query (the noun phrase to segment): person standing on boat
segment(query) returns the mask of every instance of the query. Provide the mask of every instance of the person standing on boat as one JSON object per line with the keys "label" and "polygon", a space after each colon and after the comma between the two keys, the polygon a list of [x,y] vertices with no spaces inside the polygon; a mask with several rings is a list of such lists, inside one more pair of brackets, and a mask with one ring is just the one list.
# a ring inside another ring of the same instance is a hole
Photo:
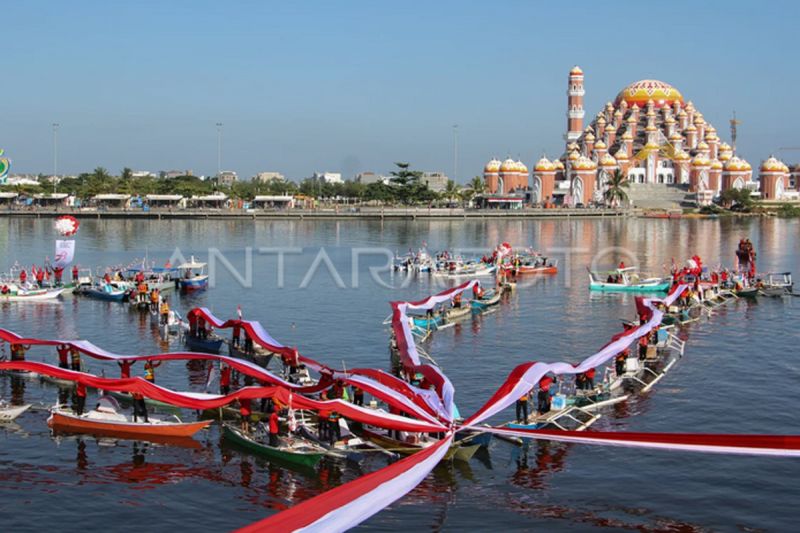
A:
{"label": "person standing on boat", "polygon": [[615,372],[618,377],[623,375],[625,371],[626,365],[626,361],[630,352],[627,348],[615,356]]}
{"label": "person standing on boat", "polygon": [[594,389],[594,381],[596,373],[596,368],[591,368],[584,373],[585,380],[584,384],[585,390],[590,390]]}
{"label": "person standing on boat", "polygon": [[10,348],[10,361],[25,361],[25,355],[27,350],[31,347],[20,344],[11,344],[9,350]]}
{"label": "person standing on boat", "polygon": [[44,270],[42,269],[38,269],[35,275],[37,284],[39,288],[43,288],[44,276]]}
{"label": "person standing on boat", "polygon": [[340,440],[341,440],[341,428],[339,422],[340,416],[337,412],[332,410],[329,414],[328,418],[329,434],[329,441],[331,445]]}
{"label": "person standing on boat", "polygon": [[162,298],[159,310],[160,320],[160,325],[169,325],[169,318],[170,308],[168,303],[165,298]]}
{"label": "person standing on boat", "polygon": [[135,361],[125,359],[121,361],[118,361],[118,365],[120,368],[120,378],[122,379],[131,378],[130,370]]}
{"label": "person standing on boat", "polygon": [[195,313],[189,312],[187,319],[188,319],[190,335],[193,337],[198,337],[197,322],[197,317]]}
{"label": "person standing on boat", "polygon": [[134,422],[138,422],[138,418],[141,416],[144,422],[145,423],[149,423],[148,414],[145,400],[143,395],[135,391],[132,395],[134,401],[133,406],[133,412]]}
{"label": "person standing on boat", "polygon": [[617,268],[621,270],[626,268],[624,261],[625,260],[621,260]]}
{"label": "person standing on boat", "polygon": [[207,337],[206,322],[203,316],[197,316],[197,336],[202,339],[208,338]]}
{"label": "person standing on boat", "polygon": [[146,360],[144,367],[145,375],[145,380],[151,383],[155,383],[155,368],[161,366],[162,362],[154,362],[150,360]]}
{"label": "person standing on boat", "polygon": [[25,269],[23,268],[20,272],[19,276],[20,284],[24,286],[27,280],[27,273]]}
{"label": "person standing on boat", "polygon": [[277,409],[273,409],[270,414],[269,419],[269,445],[274,448],[276,448],[280,445],[279,434],[279,419]]}
{"label": "person standing on boat", "polygon": [[74,347],[70,347],[70,354],[71,370],[76,371],[81,371],[81,355],[79,350]]}
{"label": "person standing on boat", "polygon": [[240,346],[240,339],[241,327],[239,323],[235,323],[232,328],[232,333],[231,346],[237,348]]}
{"label": "person standing on boat", "polygon": [[360,406],[364,406],[364,391],[360,388],[356,386],[353,386],[353,401],[354,405]]}
{"label": "person standing on boat", "polygon": [[319,410],[317,416],[318,432],[318,436],[319,440],[324,442],[329,440],[328,422],[329,412],[325,410]]}
{"label": "person standing on boat", "polygon": [[75,392],[75,411],[76,415],[81,416],[83,413],[85,407],[86,397],[86,386],[81,382],[77,382]]}
{"label": "person standing on boat", "polygon": [[230,393],[231,375],[232,370],[230,366],[223,363],[221,363],[220,376],[220,394],[224,395],[228,395]]}
{"label": "person standing on boat", "polygon": [[551,406],[550,389],[555,380],[555,378],[546,375],[538,382],[539,389],[537,397],[537,411],[539,415],[544,414],[550,411]]}
{"label": "person standing on boat", "polygon": [[529,391],[516,400],[516,418],[517,422],[522,424],[527,423],[528,417],[528,413]]}
{"label": "person standing on boat", "polygon": [[254,352],[253,340],[249,333],[245,329],[245,335],[244,348],[246,353],[249,354],[253,354]]}
{"label": "person standing on boat", "polygon": [[240,406],[241,428],[244,433],[250,433],[250,426],[249,426],[251,414],[252,414],[251,407],[251,400],[248,398],[242,398],[239,400]]}
{"label": "person standing on boat", "polygon": [[69,353],[69,346],[62,344],[57,345],[57,351],[59,362],[59,368],[65,369],[69,369],[69,359],[68,361]]}
{"label": "person standing on boat", "polygon": [[72,277],[73,283],[77,284],[79,276],[78,266],[74,265],[72,269]]}

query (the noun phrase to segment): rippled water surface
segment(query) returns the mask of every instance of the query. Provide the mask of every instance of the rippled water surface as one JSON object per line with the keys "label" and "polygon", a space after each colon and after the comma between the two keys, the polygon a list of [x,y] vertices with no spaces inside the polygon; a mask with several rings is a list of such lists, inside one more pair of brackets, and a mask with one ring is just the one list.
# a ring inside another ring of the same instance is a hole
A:
{"label": "rippled water surface", "polygon": [[[183,311],[197,305],[209,306],[219,317],[230,317],[241,304],[246,318],[260,320],[274,337],[329,365],[388,367],[386,318],[390,299],[417,299],[440,289],[427,278],[407,284],[385,273],[379,275],[392,289],[375,283],[368,271],[386,260],[379,250],[402,253],[427,241],[429,249],[460,248],[488,249],[502,241],[532,246],[560,257],[560,274],[525,285],[496,311],[436,333],[424,346],[454,382],[459,409],[465,416],[481,406],[516,364],[530,360],[579,360],[593,353],[621,328],[619,319],[633,315],[633,299],[628,296],[591,296],[587,288],[586,266],[612,266],[626,249],[645,270],[658,271],[697,252],[710,264],[732,264],[734,246],[747,235],[759,251],[759,270],[799,270],[798,221],[756,220],[592,220],[381,222],[155,221],[83,221],[78,238],[77,263],[94,268],[147,256],[162,262],[176,250],[205,259],[214,247],[243,278],[251,254],[253,288],[245,288],[218,259],[215,288],[189,297],[172,297],[172,305]],[[523,449],[496,440],[487,453],[479,453],[469,464],[440,465],[415,491],[361,526],[372,530],[572,530],[601,529],[676,530],[796,529],[800,460],[671,453],[557,444],[535,444]],[[173,531],[177,528],[219,532],[248,524],[386,464],[379,456],[358,466],[324,462],[318,470],[289,469],[224,445],[216,426],[182,447],[50,434],[42,407],[24,414],[16,423],[0,427],[0,522],[4,531],[60,530]],[[799,433],[798,298],[764,299],[741,300],[686,328],[687,353],[652,392],[605,410],[596,428],[640,431]],[[84,338],[118,353],[152,353],[180,347],[162,344],[147,320],[118,304],[69,297],[59,304],[0,304],[0,325],[29,336]],[[0,268],[6,270],[16,261],[29,265],[53,254],[52,221],[0,219]],[[58,396],[56,387],[0,376],[1,397],[50,406]],[[179,363],[167,363],[158,369],[158,382],[179,390],[197,389],[205,374]],[[258,248],[286,248],[283,286],[279,286],[278,256]],[[90,371],[117,376],[115,365],[90,360]],[[315,275],[307,275],[322,250],[330,260],[334,273],[322,261]],[[31,349],[29,359],[54,361],[54,353]],[[353,248],[363,249],[353,275]]]}

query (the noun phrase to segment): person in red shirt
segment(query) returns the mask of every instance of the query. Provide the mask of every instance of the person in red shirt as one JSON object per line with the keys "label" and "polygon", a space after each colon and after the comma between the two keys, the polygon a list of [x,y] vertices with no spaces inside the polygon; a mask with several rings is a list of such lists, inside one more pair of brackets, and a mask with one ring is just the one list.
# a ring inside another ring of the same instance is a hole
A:
{"label": "person in red shirt", "polygon": [[111,278],[109,273],[107,271],[103,277],[103,279],[105,283],[109,283],[111,282]]}
{"label": "person in red shirt", "polygon": [[618,266],[619,269],[623,269],[625,268],[625,264],[624,261],[620,261],[619,265]]}
{"label": "person in red shirt", "polygon": [[596,368],[591,368],[585,372],[585,386],[587,390],[594,389],[594,381],[596,373]]}
{"label": "person in red shirt", "polygon": [[20,272],[19,277],[20,282],[23,286],[26,283],[27,279],[27,273],[25,269],[24,269]]}
{"label": "person in red shirt", "polygon": [[123,379],[130,378],[130,370],[135,361],[127,360],[123,360],[118,362],[120,369],[120,377]]}
{"label": "person in red shirt", "polygon": [[277,447],[280,445],[279,434],[280,427],[279,426],[279,419],[277,410],[274,408],[270,415],[269,420],[269,445],[272,447]]}
{"label": "person in red shirt", "polygon": [[79,381],[76,385],[75,394],[75,412],[78,416],[82,415],[85,407],[86,397],[86,388],[84,384]]}
{"label": "person in red shirt", "polygon": [[554,382],[555,378],[545,375],[539,382],[539,389],[537,397],[537,413],[542,414],[549,412],[551,404],[550,391],[551,386]]}
{"label": "person in red shirt", "polygon": [[230,393],[231,375],[232,370],[230,366],[221,363],[220,376],[220,394],[224,395],[228,395]]}
{"label": "person in red shirt", "polygon": [[[252,413],[251,408],[251,400],[247,398],[243,398],[239,400],[240,404],[241,426],[242,431],[249,434],[249,426],[250,418]],[[270,423],[270,430],[271,428],[271,421]]]}
{"label": "person in red shirt", "polygon": [[57,350],[59,362],[59,367],[65,369],[69,369],[69,347],[63,344],[57,345]]}
{"label": "person in red shirt", "polygon": [[638,342],[639,346],[639,359],[642,360],[646,359],[649,342],[649,334],[644,336],[640,337]]}
{"label": "person in red shirt", "polygon": [[141,416],[143,419],[144,423],[149,423],[148,414],[144,396],[137,392],[133,392],[132,396],[134,400],[133,410],[134,422],[138,422],[138,418]]}
{"label": "person in red shirt", "polygon": [[233,325],[231,346],[239,348],[240,344],[240,338],[241,326],[237,323]]}
{"label": "person in red shirt", "polygon": [[78,268],[76,264],[72,269],[72,276],[73,282],[77,283],[79,275]]}

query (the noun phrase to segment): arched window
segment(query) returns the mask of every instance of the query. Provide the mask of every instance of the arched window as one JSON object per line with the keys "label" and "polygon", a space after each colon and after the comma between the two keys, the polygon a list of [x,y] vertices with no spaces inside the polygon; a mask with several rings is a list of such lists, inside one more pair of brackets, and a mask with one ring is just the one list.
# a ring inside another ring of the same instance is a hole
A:
{"label": "arched window", "polygon": [[537,204],[542,202],[542,198],[541,196],[542,192],[542,186],[541,177],[535,176],[533,180],[532,195],[532,201]]}

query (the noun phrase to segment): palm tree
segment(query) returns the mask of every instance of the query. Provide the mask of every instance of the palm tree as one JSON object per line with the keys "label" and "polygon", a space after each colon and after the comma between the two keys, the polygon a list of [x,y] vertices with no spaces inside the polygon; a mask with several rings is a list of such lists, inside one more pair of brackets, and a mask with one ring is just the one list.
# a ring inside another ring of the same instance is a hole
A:
{"label": "palm tree", "polygon": [[622,171],[616,170],[607,183],[607,188],[603,194],[604,200],[612,207],[616,207],[628,201],[628,195],[625,189],[629,187],[629,181]]}
{"label": "palm tree", "polygon": [[485,190],[485,184],[483,180],[480,176],[475,176],[469,183],[468,187],[473,190],[475,194],[482,194]]}
{"label": "palm tree", "polygon": [[458,196],[459,186],[452,180],[448,180],[444,191],[444,195],[446,199],[450,202]]}

